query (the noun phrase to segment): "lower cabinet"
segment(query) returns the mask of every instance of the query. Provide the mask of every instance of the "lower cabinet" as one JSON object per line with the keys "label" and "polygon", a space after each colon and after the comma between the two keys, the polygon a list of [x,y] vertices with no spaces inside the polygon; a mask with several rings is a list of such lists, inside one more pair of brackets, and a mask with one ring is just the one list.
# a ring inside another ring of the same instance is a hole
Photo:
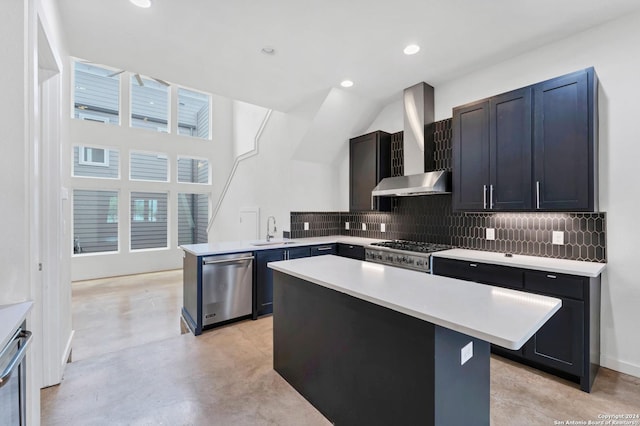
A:
{"label": "lower cabinet", "polygon": [[335,244],[330,244],[315,246],[310,247],[311,252],[310,254],[311,256],[328,255],[328,254],[335,255],[337,254],[337,244],[333,243]]}
{"label": "lower cabinet", "polygon": [[337,255],[339,256],[346,257],[358,260],[365,260],[365,251],[363,246],[349,244],[339,243],[337,245]]}
{"label": "lower cabinet", "polygon": [[599,366],[600,340],[600,278],[591,278],[528,270],[518,268],[433,257],[433,274],[504,287],[560,298],[562,302],[562,306],[521,349],[515,351],[492,345],[493,352],[557,374],[572,376],[580,385],[582,391],[589,392]]}
{"label": "lower cabinet", "polygon": [[256,269],[255,276],[253,317],[254,319],[261,315],[269,314],[273,312],[273,271],[266,265],[270,262],[307,257],[311,255],[310,247],[298,247],[283,249],[275,249],[259,251],[255,252],[255,267]]}

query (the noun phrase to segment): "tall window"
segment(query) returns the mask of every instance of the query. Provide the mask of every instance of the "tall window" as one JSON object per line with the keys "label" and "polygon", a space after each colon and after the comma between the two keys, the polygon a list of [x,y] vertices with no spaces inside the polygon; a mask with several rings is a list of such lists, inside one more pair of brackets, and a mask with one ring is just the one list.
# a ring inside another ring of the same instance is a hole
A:
{"label": "tall window", "polygon": [[167,217],[167,209],[168,197],[167,193],[143,192],[131,192],[131,250],[147,249],[152,248],[165,248],[168,246]]}
{"label": "tall window", "polygon": [[114,191],[90,190],[73,190],[73,199],[74,254],[98,253],[103,252],[113,252],[118,250],[118,192]]}
{"label": "tall window", "polygon": [[118,72],[97,65],[76,61],[74,64],[75,73],[74,102],[74,118],[91,121],[113,124],[119,125],[119,88],[120,80]]}
{"label": "tall window", "polygon": [[208,194],[200,194],[178,193],[178,245],[204,243],[208,243],[207,230],[209,217],[208,210]]}
{"label": "tall window", "polygon": [[132,152],[130,158],[130,179],[133,180],[159,181],[166,182],[168,181],[168,159],[166,154],[158,153],[152,153]]}
{"label": "tall window", "polygon": [[197,137],[207,139],[209,138],[209,116],[210,96],[205,94],[186,89],[180,88],[178,90],[178,134]]}
{"label": "tall window", "polygon": [[192,183],[209,184],[209,160],[186,157],[178,157],[178,182],[183,183]]}
{"label": "tall window", "polygon": [[169,88],[168,84],[162,81],[143,77],[138,74],[134,74],[131,78],[131,126],[138,128],[145,128],[165,133],[169,132],[168,122],[169,110]]}
{"label": "tall window", "polygon": [[89,177],[117,179],[119,176],[119,151],[114,149],[110,149],[86,146],[74,146],[73,176],[78,177]]}

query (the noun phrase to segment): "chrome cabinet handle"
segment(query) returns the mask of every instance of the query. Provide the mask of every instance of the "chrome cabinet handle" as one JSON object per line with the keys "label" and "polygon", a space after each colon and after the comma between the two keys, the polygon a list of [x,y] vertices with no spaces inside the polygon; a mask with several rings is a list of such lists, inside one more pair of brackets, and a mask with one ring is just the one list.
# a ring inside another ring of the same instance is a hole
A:
{"label": "chrome cabinet handle", "polygon": [[487,186],[485,185],[483,185],[483,209],[486,209],[487,207]]}
{"label": "chrome cabinet handle", "polygon": [[548,278],[552,279],[556,279],[558,277],[555,275],[548,274],[547,277]]}
{"label": "chrome cabinet handle", "polygon": [[491,183],[490,188],[490,204],[489,202],[490,207],[488,208],[493,209],[494,204],[493,201],[493,186]]}
{"label": "chrome cabinet handle", "polygon": [[32,336],[32,332],[25,330],[19,330],[14,336],[12,340],[25,339],[22,345],[2,372],[0,376],[0,388],[5,385],[8,381],[14,369],[23,359],[25,355],[26,350],[31,342]]}
{"label": "chrome cabinet handle", "polygon": [[472,267],[477,267],[477,264],[474,263],[470,263],[469,266]]}
{"label": "chrome cabinet handle", "polygon": [[325,246],[327,247],[318,247],[317,250],[320,251],[325,251],[330,250],[333,248],[329,246]]}
{"label": "chrome cabinet handle", "polygon": [[536,181],[536,209],[540,209],[540,182],[538,181]]}

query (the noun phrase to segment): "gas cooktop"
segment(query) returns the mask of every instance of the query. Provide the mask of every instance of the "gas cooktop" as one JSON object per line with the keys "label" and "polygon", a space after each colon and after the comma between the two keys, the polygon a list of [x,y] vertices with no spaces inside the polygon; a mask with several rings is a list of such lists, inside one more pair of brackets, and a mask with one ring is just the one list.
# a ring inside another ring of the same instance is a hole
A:
{"label": "gas cooktop", "polygon": [[423,253],[429,253],[448,249],[453,248],[452,246],[440,244],[433,243],[419,242],[403,240],[393,240],[389,241],[385,241],[376,243],[372,243],[371,245],[396,250],[416,252]]}

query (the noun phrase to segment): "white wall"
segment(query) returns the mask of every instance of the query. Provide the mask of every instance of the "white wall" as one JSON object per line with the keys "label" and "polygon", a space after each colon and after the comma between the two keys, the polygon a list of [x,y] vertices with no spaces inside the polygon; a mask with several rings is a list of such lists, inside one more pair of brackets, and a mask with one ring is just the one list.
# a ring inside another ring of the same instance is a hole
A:
{"label": "white wall", "polygon": [[[640,113],[640,85],[637,80],[640,75],[640,56],[636,53],[640,42],[640,14],[634,14],[563,40],[435,87],[435,120],[449,119],[453,107],[594,65],[600,80],[599,98],[600,132],[600,209],[607,213],[607,251],[608,265],[602,280],[601,361],[604,366],[640,377],[640,341],[636,327],[640,322],[640,284],[636,267],[637,243],[640,239],[640,229],[637,225],[637,213],[640,209],[640,187],[637,183],[637,165],[640,154],[637,124]],[[402,129],[401,103],[390,104],[375,120],[370,129],[382,128],[391,132]],[[343,178],[340,185],[346,186],[348,181]]]}

